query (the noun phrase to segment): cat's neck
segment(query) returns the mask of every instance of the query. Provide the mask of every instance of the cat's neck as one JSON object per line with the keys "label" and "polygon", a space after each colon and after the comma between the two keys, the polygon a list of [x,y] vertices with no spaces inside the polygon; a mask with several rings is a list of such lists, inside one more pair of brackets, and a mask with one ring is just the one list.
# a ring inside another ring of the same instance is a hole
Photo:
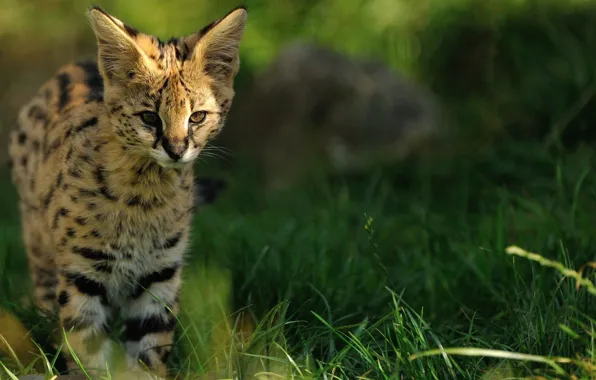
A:
{"label": "cat's neck", "polygon": [[182,167],[172,168],[163,167],[145,152],[126,146],[115,134],[111,128],[105,128],[98,139],[96,149],[97,153],[96,162],[101,163],[101,172],[96,175],[98,182],[102,180],[99,176],[103,175],[106,182],[117,186],[119,188],[112,190],[124,195],[143,193],[165,199],[172,197],[180,190],[187,191],[193,183],[193,175],[192,164],[188,164]]}

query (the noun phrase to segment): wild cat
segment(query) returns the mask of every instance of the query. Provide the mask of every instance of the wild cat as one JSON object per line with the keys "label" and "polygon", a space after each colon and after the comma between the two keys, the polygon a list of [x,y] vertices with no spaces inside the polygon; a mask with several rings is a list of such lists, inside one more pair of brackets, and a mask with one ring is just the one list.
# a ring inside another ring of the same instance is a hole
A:
{"label": "wild cat", "polygon": [[[176,324],[182,268],[194,206],[193,163],[209,140],[222,129],[234,96],[233,83],[239,68],[239,47],[247,17],[246,8],[238,7],[196,33],[164,42],[129,26],[95,5],[87,13],[97,40],[98,50],[97,63],[68,64],[60,68],[55,77],[44,84],[34,98],[21,109],[10,143],[13,179],[19,194],[24,239],[35,287],[36,302],[43,310],[58,311],[61,325],[68,333],[68,343],[86,368],[105,368],[111,343],[106,335],[114,318],[119,315],[124,319],[126,348],[131,369],[139,366],[139,361],[164,377]],[[209,184],[199,184],[209,192]],[[77,366],[69,359],[69,368]]]}

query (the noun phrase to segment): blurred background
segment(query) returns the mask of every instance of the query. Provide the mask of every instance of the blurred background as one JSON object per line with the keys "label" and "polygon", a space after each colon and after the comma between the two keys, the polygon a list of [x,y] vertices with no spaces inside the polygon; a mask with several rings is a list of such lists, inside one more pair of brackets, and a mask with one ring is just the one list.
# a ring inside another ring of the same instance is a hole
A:
{"label": "blurred background", "polygon": [[[506,0],[496,1],[464,0],[345,0],[265,1],[249,0],[250,19],[242,45],[242,68],[237,81],[237,97],[226,130],[215,145],[233,148],[235,156],[256,160],[271,175],[298,176],[308,165],[323,159],[335,170],[347,171],[395,161],[417,152],[472,153],[503,139],[558,141],[558,137],[571,144],[592,137],[588,126],[594,118],[593,95],[595,40],[593,17],[596,11],[593,1]],[[0,129],[7,132],[17,110],[46,78],[65,62],[95,57],[95,42],[84,12],[90,1],[34,1],[3,0],[0,9],[1,70]],[[104,0],[98,4],[135,27],[164,39],[194,32],[234,7],[236,1],[116,1]],[[1,149],[0,154],[5,158],[7,149]]]}
{"label": "blurred background", "polygon": [[[297,324],[285,326],[289,345],[299,353],[327,362],[337,359],[348,379],[366,372],[374,378],[400,369],[416,378],[476,378],[495,362],[466,359],[457,371],[439,360],[410,364],[408,354],[443,345],[508,349],[541,355],[574,355],[594,348],[558,326],[572,325],[595,309],[587,294],[551,271],[505,255],[504,248],[514,243],[576,268],[595,259],[596,179],[593,173],[596,112],[596,0],[246,0],[250,16],[241,47],[241,70],[236,81],[237,94],[225,129],[197,165],[197,173],[225,178],[229,185],[220,198],[198,214],[190,261],[226,268],[231,309],[249,308],[258,322],[272,307]],[[72,60],[95,59],[95,40],[84,14],[89,1],[0,0],[0,129],[0,160],[6,163],[8,134],[18,109],[59,66]],[[162,39],[192,33],[236,6],[236,0],[207,1],[101,0],[96,3],[124,22]],[[0,305],[12,304],[23,294],[27,280],[14,191],[7,173],[1,179]],[[380,321],[360,337],[372,354],[341,350],[352,345],[329,326],[353,331],[369,321]],[[400,295],[398,303],[423,314],[425,322],[397,307],[390,289]],[[577,329],[594,338],[589,321]],[[197,297],[191,281],[187,288],[190,302]],[[194,278],[209,284],[208,271]],[[393,322],[391,333],[380,328]],[[389,323],[382,317],[394,311]]]}

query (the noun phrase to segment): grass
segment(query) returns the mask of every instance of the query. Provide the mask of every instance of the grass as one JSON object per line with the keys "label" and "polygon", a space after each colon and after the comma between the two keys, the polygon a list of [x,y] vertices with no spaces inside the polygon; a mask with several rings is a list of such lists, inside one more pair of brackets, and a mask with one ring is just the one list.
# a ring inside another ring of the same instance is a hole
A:
{"label": "grass", "polygon": [[[341,0],[260,2],[247,1],[251,14],[243,52],[242,87],[268,63],[282,45],[295,38],[312,39],[353,55],[373,56],[412,75],[436,92],[446,109],[457,140],[450,157],[408,162],[349,177],[320,177],[281,192],[262,189],[258,172],[241,158],[237,167],[213,161],[196,169],[226,177],[231,185],[222,198],[197,214],[182,300],[183,304],[171,368],[182,376],[216,372],[222,377],[353,379],[498,379],[530,376],[565,379],[591,379],[596,377],[593,288],[596,230],[596,176],[593,171],[596,149],[589,145],[594,117],[594,25],[596,10],[592,1],[506,0],[482,4],[467,0],[407,2]],[[1,13],[0,37],[8,40],[3,81],[7,96],[1,103],[0,124],[7,127],[20,102],[65,58],[94,51],[92,38],[78,2],[66,2],[60,7],[10,0]],[[0,173],[0,307],[19,316],[47,358],[35,363],[0,358],[2,365],[17,376],[35,370],[57,373],[65,364],[52,352],[53,321],[20,304],[30,291],[15,195],[7,173]],[[200,2],[201,12],[187,12],[197,2],[177,1],[177,7],[154,2],[100,0],[100,4],[141,29],[153,30],[162,37],[190,31],[226,11],[236,2]],[[21,336],[23,332],[0,316],[0,328]],[[249,332],[249,338],[230,340],[236,332]]]}
{"label": "grass", "polygon": [[[284,191],[262,191],[251,168],[208,167],[203,169],[230,179],[230,187],[220,200],[197,214],[174,356],[170,366],[182,374],[219,371],[223,378],[266,372],[278,373],[278,378],[458,379],[495,378],[536,375],[552,378],[592,378],[594,374],[594,304],[589,293],[593,285],[576,288],[577,273],[568,272],[594,260],[595,191],[596,177],[591,169],[596,151],[586,146],[566,153],[547,152],[538,144],[511,142],[479,155],[432,162],[415,162],[384,168],[361,177],[327,178]],[[2,198],[2,238],[0,242],[0,308],[14,311],[32,330],[36,341],[47,350],[51,325],[17,303],[27,291],[26,261],[23,257],[13,190],[6,184]],[[241,330],[234,313],[240,310],[251,318],[252,334],[242,349],[227,344],[231,330]],[[540,254],[540,264],[556,265],[554,269],[533,263],[506,250],[512,244]],[[582,269],[582,282],[591,277],[590,267]],[[221,324],[227,316],[232,325]]]}

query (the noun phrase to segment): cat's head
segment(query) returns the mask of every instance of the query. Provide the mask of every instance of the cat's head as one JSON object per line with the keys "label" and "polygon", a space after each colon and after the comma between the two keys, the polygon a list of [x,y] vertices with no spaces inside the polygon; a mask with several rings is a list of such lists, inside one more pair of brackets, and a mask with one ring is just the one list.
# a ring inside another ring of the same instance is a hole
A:
{"label": "cat's head", "polygon": [[211,138],[217,135],[222,128],[234,96],[233,82],[239,68],[239,47],[248,13],[244,7],[235,8],[225,16],[193,34],[163,42],[156,37],[141,32],[125,24],[95,5],[87,12],[97,39],[98,49],[98,66],[104,82],[104,99],[117,137],[130,151],[153,158],[163,167],[175,167],[192,162]]}

